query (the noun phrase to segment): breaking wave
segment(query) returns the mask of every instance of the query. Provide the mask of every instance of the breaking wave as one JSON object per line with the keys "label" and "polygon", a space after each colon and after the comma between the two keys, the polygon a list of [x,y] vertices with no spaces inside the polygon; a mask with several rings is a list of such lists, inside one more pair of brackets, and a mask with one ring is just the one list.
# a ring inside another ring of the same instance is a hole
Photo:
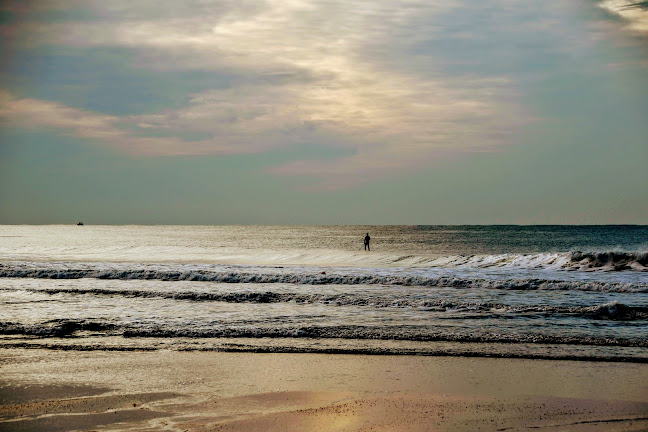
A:
{"label": "breaking wave", "polygon": [[585,271],[599,270],[604,271],[636,271],[643,272],[648,271],[648,252],[633,252],[611,251],[589,252],[573,251],[568,253],[513,254],[452,256],[436,258],[429,262],[429,266],[454,267],[499,268],[558,269]]}
{"label": "breaking wave", "polygon": [[624,320],[648,320],[648,306],[629,306],[618,302],[586,307],[570,307],[543,305],[510,305],[487,302],[456,302],[445,300],[420,299],[354,295],[350,294],[314,294],[263,292],[228,292],[224,293],[198,292],[175,292],[148,290],[91,288],[85,289],[56,287],[58,288],[27,289],[21,288],[28,291],[50,294],[60,294],[118,296],[137,298],[160,298],[199,302],[208,301],[232,303],[252,303],[261,304],[276,303],[325,304],[335,306],[368,306],[376,308],[409,308],[434,312],[472,312],[482,314],[485,318],[497,315],[512,315],[516,317],[538,315],[565,315],[595,319]]}
{"label": "breaking wave", "polygon": [[598,269],[612,271],[620,271],[627,270],[644,271],[648,271],[648,252],[615,252],[611,251],[603,252],[581,252],[577,251],[571,253],[569,263],[565,265],[566,268],[582,270],[587,270]]}
{"label": "breaking wave", "polygon": [[195,328],[161,327],[150,326],[140,327],[89,320],[56,320],[42,323],[29,325],[10,322],[0,322],[0,334],[48,337],[76,337],[78,332],[94,332],[93,337],[102,333],[107,336],[120,336],[128,338],[252,338],[284,338],[382,340],[428,342],[455,342],[529,344],[557,344],[632,347],[648,347],[648,341],[622,338],[600,338],[588,336],[563,336],[540,334],[454,332],[441,331],[424,326],[409,325],[393,326],[333,325],[329,326],[267,327],[242,326],[238,327]]}
{"label": "breaking wave", "polygon": [[550,280],[539,278],[498,279],[474,278],[467,278],[451,276],[431,277],[413,275],[343,274],[304,271],[298,272],[289,271],[261,273],[257,272],[246,272],[244,268],[231,271],[220,269],[175,269],[155,267],[147,268],[96,268],[83,266],[73,269],[72,264],[60,267],[41,267],[19,263],[17,264],[0,264],[0,278],[24,278],[69,279],[91,278],[113,280],[195,281],[240,284],[275,284],[328,285],[382,285],[436,287],[500,289],[509,290],[570,290],[604,292],[630,292],[639,293],[648,292],[648,284],[640,283],[609,282],[590,280]]}
{"label": "breaking wave", "polygon": [[[178,249],[164,250],[138,248],[91,251],[93,260],[104,262],[159,263],[181,262],[186,264],[197,263],[210,263],[216,265],[257,266],[349,267],[358,268],[413,268],[536,269],[584,271],[621,271],[644,272],[648,271],[648,253],[645,249],[633,252],[612,250],[559,252],[437,255],[431,249],[429,254],[423,253],[407,254],[395,251],[365,253],[345,250],[285,250],[277,249],[221,248],[196,251],[192,249]],[[59,257],[60,261],[80,262],[89,262],[88,257],[80,250],[55,249],[39,255],[29,252],[19,251],[0,253],[5,259],[29,261],[49,261],[49,257]]]}

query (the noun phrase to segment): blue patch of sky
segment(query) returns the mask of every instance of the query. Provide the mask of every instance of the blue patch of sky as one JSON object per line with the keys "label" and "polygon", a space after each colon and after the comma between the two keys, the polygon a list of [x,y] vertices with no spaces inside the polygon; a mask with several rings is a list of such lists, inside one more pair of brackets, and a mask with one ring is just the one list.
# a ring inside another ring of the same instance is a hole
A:
{"label": "blue patch of sky", "polygon": [[4,85],[16,92],[17,96],[56,101],[72,107],[100,112],[113,115],[127,115],[157,112],[161,110],[178,108],[187,104],[191,94],[209,89],[229,87],[233,81],[239,79],[235,74],[224,71],[211,71],[191,70],[187,71],[171,70],[154,71],[136,66],[140,51],[135,49],[113,48],[96,48],[74,49],[46,46],[32,51],[19,53],[12,58],[11,64],[5,66],[2,78]]}
{"label": "blue patch of sky", "polygon": [[[424,40],[398,46],[399,52],[405,53],[397,63],[388,66],[445,76],[473,78],[486,77],[507,77],[526,105],[537,115],[556,117],[571,114],[579,116],[583,114],[599,116],[603,119],[619,105],[630,104],[636,112],[648,112],[648,76],[645,72],[645,65],[631,65],[638,59],[646,59],[646,47],[628,40],[626,36],[611,33],[607,35],[610,39],[600,39],[594,42],[587,25],[593,21],[610,18],[598,7],[580,7],[571,9],[569,14],[553,14],[558,21],[542,26],[543,12],[522,6],[511,13],[504,8],[497,9],[487,4],[476,4],[469,8],[450,9],[449,13],[436,17],[445,29]],[[615,70],[608,65],[615,63],[630,63]],[[423,27],[427,24],[421,16],[421,22],[413,25]]]}
{"label": "blue patch of sky", "polygon": [[[505,76],[521,81],[529,81],[553,73],[582,71],[590,74],[601,61],[600,50],[594,55],[587,45],[593,45],[590,24],[594,21],[610,18],[598,7],[575,6],[562,14],[558,12],[549,13],[540,6],[523,5],[509,7],[495,7],[488,3],[472,2],[468,7],[454,8],[433,17],[420,16],[408,25],[412,28],[430,29],[431,34],[427,37],[420,33],[411,38],[397,38],[384,45],[369,46],[366,50],[387,66],[407,71],[452,76],[470,76],[474,77]],[[624,47],[619,46],[606,50],[605,56],[620,59],[637,58],[642,44],[630,44]],[[402,53],[394,62],[392,52]],[[599,44],[606,46],[603,39]]]}
{"label": "blue patch of sky", "polygon": [[45,22],[49,23],[54,22],[89,21],[93,21],[97,19],[96,11],[91,8],[86,8],[81,5],[77,5],[68,9],[47,8],[46,5],[38,5],[39,2],[32,2],[36,7],[28,10],[25,6],[26,1],[18,1],[19,5],[17,9],[6,9],[0,10],[0,24],[15,24],[23,22],[27,20],[31,22]]}
{"label": "blue patch of sky", "polygon": [[453,8],[432,18],[423,15],[415,19],[408,25],[412,28],[430,29],[431,34],[422,40],[420,33],[411,38],[395,39],[399,46],[384,50],[384,59],[389,61],[390,53],[396,49],[405,55],[399,56],[397,65],[405,70],[419,67],[424,72],[426,64],[434,71],[439,70],[448,75],[454,76],[466,74],[485,76],[502,74],[513,70],[532,71],[539,67],[543,68],[548,64],[555,63],[554,53],[546,51],[553,44],[561,44],[559,34],[549,38],[549,31],[545,34],[542,30],[524,29],[524,23],[537,23],[543,15],[524,5],[513,11],[503,8],[498,8],[483,2],[472,2],[469,7]]}
{"label": "blue patch of sky", "polygon": [[[215,89],[224,89],[245,85],[284,85],[296,82],[307,82],[313,79],[307,72],[298,69],[280,72],[264,71],[259,72],[235,70],[230,68],[204,69],[161,69],[146,63],[157,56],[165,55],[153,50],[105,47],[85,48],[58,47],[46,45],[23,51],[14,51],[13,55],[6,53],[10,61],[3,66],[0,78],[4,86],[12,90],[17,96],[56,101],[72,107],[114,115],[150,114],[164,110],[177,109],[187,105],[192,94]],[[172,61],[168,58],[164,58],[167,63]]]}

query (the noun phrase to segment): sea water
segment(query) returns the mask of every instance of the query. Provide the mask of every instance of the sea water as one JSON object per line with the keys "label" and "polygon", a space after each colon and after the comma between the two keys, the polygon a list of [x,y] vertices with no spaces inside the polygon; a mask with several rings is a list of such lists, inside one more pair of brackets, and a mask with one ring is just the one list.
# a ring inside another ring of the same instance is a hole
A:
{"label": "sea water", "polygon": [[[148,350],[152,349],[492,356],[602,360],[648,361],[648,226],[106,226],[49,226],[0,226],[0,346],[92,350]],[[369,232],[371,251],[364,251],[363,238]]]}

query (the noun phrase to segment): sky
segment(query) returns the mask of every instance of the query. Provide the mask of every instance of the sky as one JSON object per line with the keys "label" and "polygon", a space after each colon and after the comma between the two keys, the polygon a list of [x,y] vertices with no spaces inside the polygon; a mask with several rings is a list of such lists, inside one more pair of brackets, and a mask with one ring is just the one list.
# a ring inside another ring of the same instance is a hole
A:
{"label": "sky", "polygon": [[375,0],[371,1],[313,0],[133,1],[24,0],[0,2],[0,224],[88,223],[93,224],[648,224],[648,2],[633,0],[547,0],[529,3],[510,0]]}

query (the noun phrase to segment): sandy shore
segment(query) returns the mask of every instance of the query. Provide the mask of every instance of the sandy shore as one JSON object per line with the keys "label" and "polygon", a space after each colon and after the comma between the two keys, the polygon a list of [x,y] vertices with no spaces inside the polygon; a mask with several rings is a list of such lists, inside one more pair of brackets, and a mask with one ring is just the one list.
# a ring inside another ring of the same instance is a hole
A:
{"label": "sandy shore", "polygon": [[506,431],[523,430],[568,431],[648,431],[648,364],[446,357],[334,355],[314,354],[270,354],[160,351],[146,352],[90,352],[13,349],[0,349],[0,431],[120,430],[327,431]]}

